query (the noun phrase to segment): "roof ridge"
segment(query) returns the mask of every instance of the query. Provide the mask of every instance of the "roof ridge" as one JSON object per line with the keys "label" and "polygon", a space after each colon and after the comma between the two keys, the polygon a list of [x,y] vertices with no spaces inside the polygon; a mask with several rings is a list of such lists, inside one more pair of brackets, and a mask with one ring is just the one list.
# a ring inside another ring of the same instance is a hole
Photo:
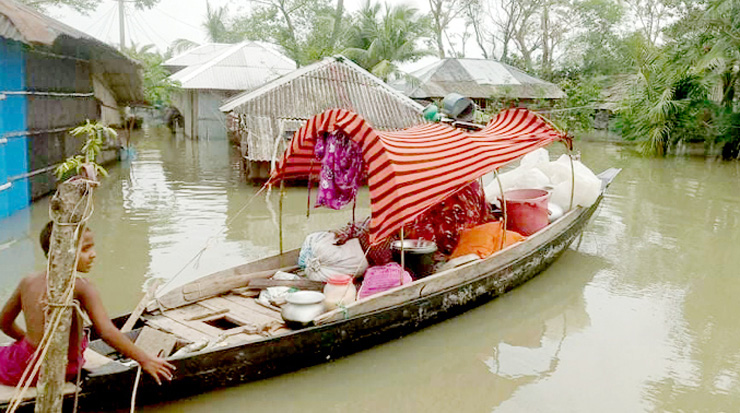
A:
{"label": "roof ridge", "polygon": [[[184,83],[191,80],[202,73],[206,70],[214,66],[245,46],[250,42],[246,41],[234,45],[218,56],[210,61],[202,64],[190,73],[185,76],[181,79],[177,79],[182,83]],[[173,76],[178,73],[176,73],[171,76]]]}

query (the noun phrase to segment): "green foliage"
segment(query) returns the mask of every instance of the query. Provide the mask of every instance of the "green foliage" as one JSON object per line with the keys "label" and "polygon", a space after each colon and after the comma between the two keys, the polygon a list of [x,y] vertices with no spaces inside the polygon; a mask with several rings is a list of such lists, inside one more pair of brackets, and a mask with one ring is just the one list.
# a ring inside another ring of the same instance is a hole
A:
{"label": "green foliage", "polygon": [[432,53],[429,49],[423,49],[419,47],[420,41],[431,34],[430,26],[428,18],[419,13],[417,9],[404,5],[391,6],[387,4],[383,7],[378,3],[371,4],[368,0],[352,19],[352,23],[347,36],[346,47],[342,53],[367,70],[384,80],[398,74],[397,63],[412,62]]}
{"label": "green foliage", "polygon": [[[330,0],[267,0],[259,2],[258,6],[251,9],[249,13],[235,18],[230,29],[238,36],[245,39],[263,41],[280,45],[288,56],[300,65],[305,65],[337,53],[337,49],[333,43],[333,31],[335,16],[335,11]],[[344,32],[347,19],[343,19],[338,30]]]}
{"label": "green foliage", "polygon": [[738,157],[736,148],[740,147],[740,134],[737,127],[740,116],[736,96],[740,74],[740,7],[735,0],[718,0],[709,3],[704,13],[688,12],[684,21],[677,22],[669,31],[673,37],[661,48],[652,47],[646,42],[633,48],[635,62],[638,69],[638,81],[630,92],[622,115],[624,138],[641,142],[646,153],[662,155],[681,142],[701,141],[722,146],[724,157]]}
{"label": "green foliage", "polygon": [[125,48],[124,53],[128,56],[142,65],[142,82],[145,97],[149,103],[156,107],[166,106],[171,104],[171,96],[180,86],[179,82],[176,82],[169,79],[170,72],[165,69],[163,65],[165,58],[157,52],[152,44],[139,47],[135,44],[129,48]]}
{"label": "green foliage", "polygon": [[569,131],[584,131],[591,130],[593,126],[593,118],[596,112],[595,107],[600,98],[602,90],[602,85],[599,78],[589,76],[579,73],[574,73],[565,77],[558,83],[562,90],[566,93],[567,97],[556,101],[552,108],[551,119],[564,130]]}
{"label": "green foliage", "polygon": [[70,131],[70,134],[76,137],[81,137],[85,139],[82,149],[82,154],[73,156],[69,158],[55,169],[54,173],[60,181],[66,179],[79,173],[84,164],[91,164],[95,167],[96,172],[103,176],[108,176],[107,171],[101,166],[94,161],[102,151],[104,145],[110,138],[118,135],[115,130],[96,121],[92,122],[88,119],[84,125],[75,128]]}
{"label": "green foliage", "polygon": [[[50,6],[64,6],[69,7],[82,14],[88,14],[96,9],[103,2],[100,0],[19,0],[22,2],[32,7],[43,11]],[[147,9],[154,7],[160,0],[135,0],[133,2],[135,7],[140,10]],[[127,2],[131,2],[131,0],[127,0]]]}

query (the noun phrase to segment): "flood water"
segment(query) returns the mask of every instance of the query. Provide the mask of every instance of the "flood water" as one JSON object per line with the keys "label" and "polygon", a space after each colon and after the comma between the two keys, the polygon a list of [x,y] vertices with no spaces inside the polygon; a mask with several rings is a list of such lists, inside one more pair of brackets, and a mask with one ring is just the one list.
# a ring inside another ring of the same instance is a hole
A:
{"label": "flood water", "polygon": [[[576,142],[585,163],[597,172],[610,166],[623,168],[584,234],[553,266],[525,285],[481,307],[411,335],[335,361],[271,379],[211,392],[176,402],[140,408],[145,412],[257,411],[290,412],[570,412],[737,411],[740,404],[740,331],[737,322],[740,306],[740,164],[685,157],[658,159],[642,158],[630,148],[609,143]],[[168,288],[219,269],[278,252],[277,195],[253,197],[259,188],[244,184],[235,151],[225,141],[191,141],[154,128],[135,135],[132,157],[109,170],[110,176],[96,193],[95,212],[90,224],[95,234],[98,256],[90,277],[98,286],[111,316],[129,311],[141,298],[142,284],[151,277],[171,278]],[[25,273],[45,268],[36,235],[48,219],[48,200],[41,200],[28,209],[0,222],[0,298],[5,299]],[[284,205],[284,249],[298,247],[308,232],[339,225],[351,219],[351,211],[312,210],[306,219],[306,189],[289,189]],[[362,192],[356,216],[367,215],[367,192]]]}

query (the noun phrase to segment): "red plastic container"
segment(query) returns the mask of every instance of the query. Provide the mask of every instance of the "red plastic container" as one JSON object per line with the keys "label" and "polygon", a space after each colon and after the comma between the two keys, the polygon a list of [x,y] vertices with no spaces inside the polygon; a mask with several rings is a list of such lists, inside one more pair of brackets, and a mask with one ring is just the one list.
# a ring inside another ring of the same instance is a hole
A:
{"label": "red plastic container", "polygon": [[550,195],[548,191],[536,189],[517,189],[505,191],[505,195],[507,218],[507,229],[520,233],[521,235],[528,236],[547,226],[549,222],[548,217],[548,203]]}

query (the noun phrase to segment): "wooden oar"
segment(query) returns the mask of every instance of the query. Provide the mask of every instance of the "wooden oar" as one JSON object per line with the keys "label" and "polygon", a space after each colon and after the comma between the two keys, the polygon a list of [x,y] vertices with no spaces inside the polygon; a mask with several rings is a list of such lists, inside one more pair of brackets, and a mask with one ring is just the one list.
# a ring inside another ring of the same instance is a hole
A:
{"label": "wooden oar", "polygon": [[156,291],[162,282],[162,278],[156,278],[151,284],[147,291],[147,292],[131,313],[129,317],[121,329],[121,332],[125,333],[131,330],[145,310],[148,303],[150,301],[154,298]]}

